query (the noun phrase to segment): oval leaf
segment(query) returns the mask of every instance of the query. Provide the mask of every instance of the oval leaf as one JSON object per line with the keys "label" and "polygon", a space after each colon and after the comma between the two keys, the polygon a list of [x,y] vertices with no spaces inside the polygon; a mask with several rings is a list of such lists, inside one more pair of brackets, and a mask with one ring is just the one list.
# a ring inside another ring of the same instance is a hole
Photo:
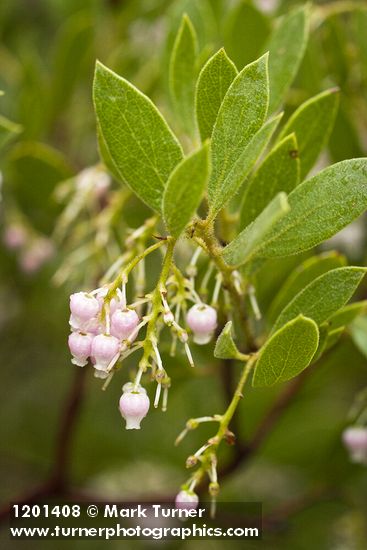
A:
{"label": "oval leaf", "polygon": [[197,82],[195,102],[196,106],[196,117],[202,141],[211,137],[212,131],[221,105],[228,88],[234,79],[238,70],[222,48],[215,55],[210,58],[201,71]]}
{"label": "oval leaf", "polygon": [[367,316],[363,316],[356,319],[353,323],[351,327],[351,335],[354,343],[362,354],[367,358]]}
{"label": "oval leaf", "polygon": [[289,209],[286,193],[279,193],[255,220],[240,233],[222,252],[224,258],[227,263],[238,266],[250,261],[256,254],[258,248],[261,247],[262,240],[268,233],[276,222],[281,218],[286,215]]}
{"label": "oval leaf", "polygon": [[203,147],[186,158],[177,165],[169,178],[163,199],[163,216],[168,229],[173,237],[178,237],[188,224],[195,213],[200,203],[206,187],[209,175],[209,143],[206,143]]}
{"label": "oval leaf", "polygon": [[181,122],[182,126],[188,134],[194,133],[194,105],[195,85],[197,70],[197,40],[195,30],[188,16],[185,14],[182,19],[174,45],[170,61],[169,70],[169,86],[174,109]]}
{"label": "oval leaf", "polygon": [[169,176],[174,168],[183,157],[182,149],[166,122],[149,98],[143,94],[130,83],[97,61],[93,91],[95,108],[98,124],[104,144],[121,180],[129,185],[132,190],[149,206],[160,213],[164,189]]}
{"label": "oval leaf", "polygon": [[290,193],[296,186],[299,182],[299,176],[300,172],[298,154],[297,138],[293,134],[288,136],[275,147],[264,160],[247,185],[241,209],[241,216],[240,227],[244,228],[255,219],[276,195],[280,192]]}
{"label": "oval leaf", "polygon": [[346,326],[350,324],[357,317],[367,312],[367,300],[356,302],[349,304],[341,309],[336,313],[330,317],[327,323],[328,329],[329,331],[333,331]]}
{"label": "oval leaf", "polygon": [[238,189],[241,184],[233,170],[244,150],[256,133],[262,126],[267,113],[269,89],[268,83],[267,54],[256,61],[245,67],[236,77],[227,91],[219,111],[212,135],[212,172],[208,189],[208,196],[211,213],[212,217],[219,211]]}
{"label": "oval leaf", "polygon": [[326,272],[336,268],[341,267],[346,265],[346,258],[338,252],[331,251],[309,258],[300,264],[297,268],[293,270],[276,295],[270,306],[267,316],[268,320],[273,322],[285,306],[304,288],[315,279]]}
{"label": "oval leaf", "polygon": [[304,54],[308,37],[308,29],[309,11],[307,5],[293,11],[282,19],[272,34],[267,48],[269,52],[269,72],[270,96],[269,113],[274,112],[280,105],[284,101],[284,97],[295,77]]}
{"label": "oval leaf", "polygon": [[311,362],[314,355],[318,348],[319,334],[318,328],[315,322],[311,319],[301,315],[290,321],[272,336],[262,348],[256,366],[253,379],[253,386],[257,387],[262,386],[271,386],[279,382],[284,382],[296,376],[306,368]]}
{"label": "oval leaf", "polygon": [[309,249],[332,236],[360,215],[367,208],[367,159],[363,158],[343,161],[327,168],[308,180],[300,184],[288,197],[289,203],[291,208],[290,212],[273,227],[272,231],[264,241],[259,255],[265,257],[279,257],[295,254]]}
{"label": "oval leaf", "polygon": [[274,325],[272,332],[277,330],[290,320],[301,314],[311,318],[319,325],[330,318],[330,317],[347,303],[360,283],[366,272],[367,268],[357,267],[343,267],[329,271],[317,278],[303,289],[281,312]]}
{"label": "oval leaf", "polygon": [[287,122],[280,135],[281,138],[292,132],[296,134],[298,145],[300,159],[301,175],[301,180],[303,180],[317,160],[319,155],[327,143],[334,124],[339,100],[338,88],[333,88],[315,96],[304,103],[296,110]]}

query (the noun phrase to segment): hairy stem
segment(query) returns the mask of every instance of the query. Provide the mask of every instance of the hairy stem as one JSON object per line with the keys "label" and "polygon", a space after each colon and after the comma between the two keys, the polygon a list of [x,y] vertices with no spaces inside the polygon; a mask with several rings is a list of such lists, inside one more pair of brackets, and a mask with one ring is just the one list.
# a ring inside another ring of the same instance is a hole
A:
{"label": "hairy stem", "polygon": [[143,251],[139,254],[135,255],[132,259],[116,278],[109,290],[106,300],[110,300],[114,295],[116,291],[121,285],[128,276],[134,267],[147,256],[168,242],[169,238],[165,238],[152,245]]}
{"label": "hairy stem", "polygon": [[[255,338],[252,332],[246,312],[245,296],[238,290],[233,277],[234,268],[226,263],[221,254],[223,248],[216,237],[214,232],[214,228],[213,224],[208,224],[206,221],[200,220],[195,223],[194,227],[197,234],[196,242],[205,250],[212,259],[222,276],[223,282],[223,287],[228,291],[232,306],[238,331],[237,335],[240,341],[243,340],[245,351],[256,351],[257,349]],[[243,334],[244,338],[240,338]]]}
{"label": "hairy stem", "polygon": [[163,262],[160,276],[155,289],[152,294],[152,309],[147,326],[146,336],[144,342],[144,352],[138,368],[145,370],[152,352],[156,331],[156,324],[162,309],[162,292],[165,293],[165,286],[172,264],[174,248],[176,242],[173,238],[169,238],[165,241],[167,244],[167,250]]}
{"label": "hairy stem", "polygon": [[219,429],[215,437],[221,441],[225,434],[236,410],[240,400],[243,396],[242,394],[243,388],[254,365],[257,359],[257,355],[253,354],[247,362],[244,367],[239,381],[232,399],[227,409],[220,422]]}
{"label": "hairy stem", "polygon": [[208,470],[212,460],[213,455],[215,456],[218,448],[228,432],[229,425],[236,411],[239,401],[243,397],[242,392],[249,375],[257,359],[257,355],[253,354],[244,366],[242,373],[231,401],[225,413],[220,417],[218,430],[215,436],[208,441],[208,447],[202,455],[200,468],[196,471],[193,477],[195,484],[202,480],[205,474]]}

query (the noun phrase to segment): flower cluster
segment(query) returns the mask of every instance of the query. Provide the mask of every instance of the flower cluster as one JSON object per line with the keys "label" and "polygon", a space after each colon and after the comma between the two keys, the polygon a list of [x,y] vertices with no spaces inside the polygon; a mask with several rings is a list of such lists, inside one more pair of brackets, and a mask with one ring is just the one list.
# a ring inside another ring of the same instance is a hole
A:
{"label": "flower cluster", "polygon": [[104,307],[107,289],[101,288],[90,293],[80,292],[70,295],[70,318],[69,322],[72,331],[68,341],[70,350],[73,357],[72,362],[80,367],[85,366],[90,358],[95,370],[95,376],[101,378],[107,378],[108,374],[119,358],[128,348],[136,338],[139,330],[139,318],[135,310],[126,307],[126,303],[121,295],[116,299],[112,299],[109,303],[109,307]]}
{"label": "flower cluster", "polygon": [[[214,270],[210,261],[201,281],[199,292],[195,290],[197,271],[196,264],[200,251],[196,250],[184,274],[173,263],[174,240],[158,238],[158,242],[147,248],[146,241],[152,234],[154,223],[150,221],[143,226],[133,231],[127,240],[127,250],[108,270],[103,279],[105,285],[89,292],[76,292],[70,296],[70,333],[68,342],[73,364],[82,367],[90,363],[94,370],[95,377],[105,379],[103,388],[106,388],[112,378],[128,356],[138,350],[142,352],[133,380],[124,384],[118,406],[121,416],[125,421],[127,430],[140,429],[140,424],[148,413],[151,403],[146,390],[142,385],[143,376],[150,370],[150,380],[157,385],[152,404],[156,409],[160,404],[163,411],[167,409],[168,396],[171,380],[165,368],[159,349],[163,330],[168,331],[171,337],[170,355],[174,356],[180,343],[191,367],[195,366],[189,343],[191,334],[194,344],[205,345],[213,339],[217,325],[217,308],[222,281],[219,275],[213,285],[213,294],[210,306],[208,302],[208,285]],[[145,294],[145,257],[163,245],[167,246],[160,277],[153,291]],[[176,507],[190,509],[197,507],[199,499],[194,491],[199,479],[199,475],[192,475],[176,497]],[[127,289],[130,273],[134,276],[135,302],[127,302]],[[217,486],[214,453],[209,463],[210,487]],[[205,444],[192,458],[196,464],[209,446]],[[195,427],[207,419],[195,419]],[[210,489],[210,495],[215,498],[214,492]],[[209,419],[218,421],[217,416]]]}
{"label": "flower cluster", "polygon": [[[83,367],[89,362],[93,365],[95,377],[105,379],[105,387],[127,356],[139,349],[143,349],[143,356],[140,361],[134,381],[124,385],[119,404],[120,413],[125,420],[127,429],[139,429],[142,420],[149,410],[150,402],[146,391],[141,384],[142,377],[149,367],[151,371],[151,378],[157,384],[153,407],[158,407],[162,393],[162,410],[166,410],[170,379],[164,367],[158,346],[161,331],[165,326],[169,328],[172,336],[171,354],[174,355],[177,341],[181,341],[190,365],[195,366],[188,342],[189,338],[188,331],[192,332],[194,342],[201,345],[209,342],[213,336],[217,325],[217,314],[215,308],[202,302],[199,296],[194,290],[192,282],[177,271],[168,276],[164,282],[160,282],[152,293],[139,298],[135,303],[127,305],[126,294],[127,274],[128,268],[112,282],[89,292],[78,292],[70,295],[70,318],[69,322],[71,329],[68,342],[73,364]],[[185,318],[187,329],[180,325],[181,313],[186,310]],[[145,330],[142,340],[136,341],[144,326]],[[195,303],[189,309],[186,305],[187,299]],[[139,262],[133,258],[130,265],[135,265]],[[142,307],[146,308],[145,316],[141,314]]]}

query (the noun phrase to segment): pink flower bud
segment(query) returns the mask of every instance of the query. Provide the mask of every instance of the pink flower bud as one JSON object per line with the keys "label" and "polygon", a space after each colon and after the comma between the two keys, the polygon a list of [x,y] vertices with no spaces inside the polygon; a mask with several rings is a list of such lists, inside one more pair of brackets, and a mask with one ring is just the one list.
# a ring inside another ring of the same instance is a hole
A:
{"label": "pink flower bud", "polygon": [[94,365],[95,369],[105,371],[115,357],[116,357],[116,361],[120,350],[120,344],[118,339],[113,336],[103,334],[99,334],[93,338],[92,345],[91,354],[95,361]]}
{"label": "pink flower bud", "polygon": [[185,490],[181,490],[177,495],[175,499],[175,504],[176,508],[189,510],[192,509],[196,509],[198,505],[199,501],[198,495],[193,491]]}
{"label": "pink flower bud", "polygon": [[78,366],[82,367],[87,364],[87,360],[91,353],[91,348],[93,337],[88,334],[82,334],[78,332],[72,332],[68,338],[68,343],[70,351],[73,356],[72,363]]}
{"label": "pink flower bud", "polygon": [[205,344],[209,342],[217,325],[217,314],[214,308],[205,304],[196,304],[191,307],[187,314],[186,320],[194,335],[194,341],[198,344]]}
{"label": "pink flower bud", "polygon": [[3,237],[3,241],[5,245],[8,249],[15,250],[20,248],[26,244],[27,238],[27,234],[25,229],[22,225],[16,224],[11,224],[5,228]]}
{"label": "pink flower bud", "polygon": [[120,339],[125,339],[129,337],[137,326],[139,322],[139,318],[135,310],[131,309],[126,309],[122,310],[118,309],[113,314],[111,318],[111,333],[115,336]]}
{"label": "pink flower bud", "polygon": [[345,429],[342,435],[342,439],[345,446],[349,452],[350,456],[352,462],[358,463],[367,464],[367,428],[355,426]]}
{"label": "pink flower bud", "polygon": [[97,300],[93,297],[84,292],[80,292],[70,295],[70,310],[72,314],[72,322],[78,324],[82,324],[90,320],[98,314],[99,310],[99,304]]}
{"label": "pink flower bud", "polygon": [[139,387],[136,392],[130,391],[124,391],[119,402],[119,409],[122,416],[126,421],[126,429],[140,429],[140,424],[142,420],[148,413],[150,402],[149,398],[143,388]]}

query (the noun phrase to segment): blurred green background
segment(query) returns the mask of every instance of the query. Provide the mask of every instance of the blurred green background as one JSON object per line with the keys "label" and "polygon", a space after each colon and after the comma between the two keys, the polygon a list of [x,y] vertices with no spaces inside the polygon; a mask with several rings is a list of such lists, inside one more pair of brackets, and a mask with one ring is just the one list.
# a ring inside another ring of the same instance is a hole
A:
{"label": "blurred green background", "polygon": [[[3,175],[1,218],[4,227],[16,209],[39,234],[50,237],[62,205],[55,200],[55,186],[98,160],[91,90],[95,58],[129,79],[155,101],[174,126],[166,96],[168,55],[182,14],[187,11],[195,25],[204,59],[223,44],[239,68],[262,53],[276,17],[301,3],[292,1],[158,0],[15,0],[0,3],[0,91],[0,113],[21,127],[0,151],[1,170]],[[258,452],[222,480],[221,499],[262,501],[265,513],[294,504],[257,547],[299,549],[363,549],[367,543],[367,469],[350,464],[339,438],[355,394],[367,384],[367,360],[346,334],[316,371],[307,379],[296,400],[289,405]],[[69,253],[68,242],[59,244],[53,260],[32,276],[21,271],[17,255],[0,245],[0,346],[1,368],[0,401],[0,499],[3,505],[31,491],[44,481],[53,469],[62,419],[77,375],[66,346],[68,330],[68,295],[83,285],[91,285],[94,276],[108,267],[104,254],[97,252],[92,259],[78,262],[62,286],[53,285],[53,276]],[[72,434],[72,446],[66,458],[68,491],[76,495],[91,494],[106,500],[136,498],[149,495],[173,496],[185,479],[184,460],[211,434],[210,427],[192,432],[178,449],[172,443],[188,418],[223,411],[228,399],[225,384],[232,383],[222,366],[212,358],[212,348],[194,349],[199,365],[194,372],[187,368],[183,357],[165,358],[173,380],[167,413],[153,411],[144,421],[142,431],[126,432],[116,406],[125,374],[119,373],[105,393],[90,373],[86,378],[83,396]],[[342,102],[324,163],[366,155],[367,136],[367,20],[366,1],[356,2],[326,2],[313,4],[314,16],[308,49],[285,106],[287,115],[304,100],[331,86],[341,87]],[[270,389],[247,389],[236,428],[240,441],[249,438],[283,387]],[[333,243],[358,264],[366,260],[364,222],[359,222],[353,235],[346,233]],[[300,258],[278,262],[275,275],[259,286],[260,301],[263,309]],[[146,208],[131,198],[122,210],[120,223],[137,228],[148,213]],[[66,541],[56,547],[95,549],[144,546],[136,543]],[[47,548],[50,542],[10,542],[4,529],[0,540],[1,548]],[[181,543],[182,548],[220,548],[222,544],[210,541]],[[232,461],[234,449],[222,450],[222,463]],[[226,543],[236,548],[252,548],[251,543]],[[359,246],[353,246],[357,233]]]}

